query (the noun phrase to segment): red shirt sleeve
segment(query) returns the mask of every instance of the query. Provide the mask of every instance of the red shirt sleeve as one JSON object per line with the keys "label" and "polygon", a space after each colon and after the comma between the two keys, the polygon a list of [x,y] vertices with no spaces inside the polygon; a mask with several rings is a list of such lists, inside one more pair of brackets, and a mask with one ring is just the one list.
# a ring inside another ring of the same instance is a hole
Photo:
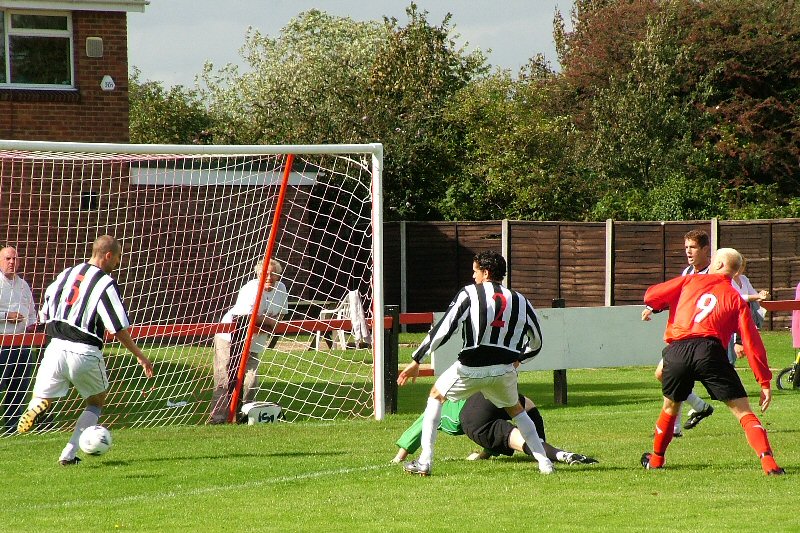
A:
{"label": "red shirt sleeve", "polygon": [[675,308],[681,293],[681,290],[685,282],[691,278],[680,276],[659,284],[653,285],[645,292],[644,303],[657,311]]}
{"label": "red shirt sleeve", "polygon": [[665,282],[651,286],[645,293],[644,303],[650,307],[655,311],[669,310],[669,315],[665,332],[664,339],[666,343],[672,342],[672,326],[674,322],[675,315],[682,288],[685,283],[691,277],[681,276]]}
{"label": "red shirt sleeve", "polygon": [[743,344],[748,361],[758,383],[764,388],[770,388],[770,383],[772,374],[768,364],[766,351],[763,342],[754,322],[748,305],[740,306],[738,317],[738,330],[742,337]]}

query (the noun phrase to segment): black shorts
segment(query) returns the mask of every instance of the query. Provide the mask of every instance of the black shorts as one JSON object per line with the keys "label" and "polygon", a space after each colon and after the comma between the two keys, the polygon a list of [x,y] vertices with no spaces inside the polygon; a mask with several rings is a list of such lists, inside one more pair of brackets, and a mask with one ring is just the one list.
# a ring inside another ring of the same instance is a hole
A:
{"label": "black shorts", "polygon": [[728,360],[726,347],[723,347],[718,339],[704,337],[681,340],[671,343],[664,352],[664,358],[662,382],[662,391],[664,396],[676,402],[684,402],[692,390],[697,380],[703,384],[712,399],[720,401],[726,401],[748,396],[735,369]]}
{"label": "black shorts", "polygon": [[[495,454],[511,456],[515,450],[509,447],[509,439],[511,432],[517,427],[510,422],[510,417],[505,409],[496,407],[480,393],[476,393],[468,398],[460,414],[460,420],[463,431],[471,440]],[[537,422],[536,426],[540,439],[545,440],[544,426]],[[519,394],[519,401],[524,407],[524,396]]]}

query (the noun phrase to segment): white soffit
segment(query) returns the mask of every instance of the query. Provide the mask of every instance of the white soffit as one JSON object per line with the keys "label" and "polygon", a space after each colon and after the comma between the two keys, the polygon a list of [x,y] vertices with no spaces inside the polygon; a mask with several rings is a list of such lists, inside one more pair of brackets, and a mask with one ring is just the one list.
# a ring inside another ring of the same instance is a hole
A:
{"label": "white soffit", "polygon": [[122,11],[127,12],[144,12],[149,0],[0,0],[0,8],[17,9],[33,9],[67,11],[97,11],[118,12]]}

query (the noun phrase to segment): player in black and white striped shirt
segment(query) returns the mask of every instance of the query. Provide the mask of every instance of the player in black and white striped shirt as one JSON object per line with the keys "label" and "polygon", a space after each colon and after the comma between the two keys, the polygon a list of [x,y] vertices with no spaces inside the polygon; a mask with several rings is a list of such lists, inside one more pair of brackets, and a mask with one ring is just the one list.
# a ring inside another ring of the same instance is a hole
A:
{"label": "player in black and white striped shirt", "polygon": [[506,261],[498,252],[482,252],[473,258],[473,278],[476,284],[463,287],[451,303],[445,315],[433,328],[413,356],[413,362],[404,369],[398,378],[398,384],[402,386],[410,379],[414,381],[418,375],[420,363],[425,356],[447,341],[461,323],[463,327],[463,347],[456,362],[439,377],[432,388],[425,409],[422,434],[422,451],[418,460],[403,465],[407,472],[423,475],[430,475],[434,442],[441,415],[442,403],[445,399],[456,400],[465,399],[477,392],[482,392],[494,405],[505,409],[514,421],[539,464],[540,472],[549,474],[553,472],[552,462],[547,458],[534,424],[518,400],[516,366],[539,353],[543,344],[538,318],[531,304],[522,294],[504,287],[501,283],[506,273]]}
{"label": "player in black and white striped shirt", "polygon": [[80,460],[76,456],[80,434],[85,428],[97,424],[109,386],[102,353],[105,331],[109,332],[136,356],[147,377],[153,377],[152,364],[132,339],[127,329],[130,325],[116,282],[110,275],[120,264],[122,251],[120,243],[108,234],[94,240],[91,260],[64,270],[46,290],[39,319],[46,324],[46,332],[51,339],[46,349],[37,373],[31,401],[26,412],[20,417],[17,428],[19,433],[25,433],[32,428],[37,417],[48,409],[54,399],[65,396],[71,383],[85,400],[86,408],[78,419],[72,436],[62,452],[58,463],[72,466]]}

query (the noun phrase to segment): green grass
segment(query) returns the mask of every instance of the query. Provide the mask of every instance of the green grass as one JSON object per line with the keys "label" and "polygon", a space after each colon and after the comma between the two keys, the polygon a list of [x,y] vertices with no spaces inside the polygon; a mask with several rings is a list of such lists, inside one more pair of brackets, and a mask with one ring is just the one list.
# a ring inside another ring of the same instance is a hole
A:
{"label": "green grass", "polygon": [[[349,531],[663,531],[674,528],[683,531],[800,531],[792,512],[800,463],[796,412],[800,414],[800,392],[775,390],[773,406],[762,416],[779,462],[789,474],[781,478],[766,478],[735,419],[716,401],[717,413],[670,445],[665,471],[644,471],[638,464],[641,453],[650,448],[652,428],[660,408],[660,390],[650,368],[569,370],[569,406],[554,406],[551,372],[522,373],[521,389],[541,406],[550,443],[599,458],[598,466],[558,466],[555,476],[539,476],[535,463],[524,456],[469,463],[463,458],[475,448],[466,437],[439,436],[433,476],[427,479],[404,475],[399,466],[387,464],[395,451],[394,441],[422,409],[431,377],[400,389],[400,412],[381,421],[353,420],[248,426],[194,426],[113,430],[115,444],[106,456],[85,459],[79,467],[61,468],[55,462],[68,434],[51,433],[0,439],[3,472],[3,505],[0,511],[0,531],[85,531]],[[764,333],[773,369],[787,365],[794,359],[787,333]],[[739,362],[740,373],[751,397],[758,392],[747,363]],[[400,360],[408,360],[406,348]]]}

